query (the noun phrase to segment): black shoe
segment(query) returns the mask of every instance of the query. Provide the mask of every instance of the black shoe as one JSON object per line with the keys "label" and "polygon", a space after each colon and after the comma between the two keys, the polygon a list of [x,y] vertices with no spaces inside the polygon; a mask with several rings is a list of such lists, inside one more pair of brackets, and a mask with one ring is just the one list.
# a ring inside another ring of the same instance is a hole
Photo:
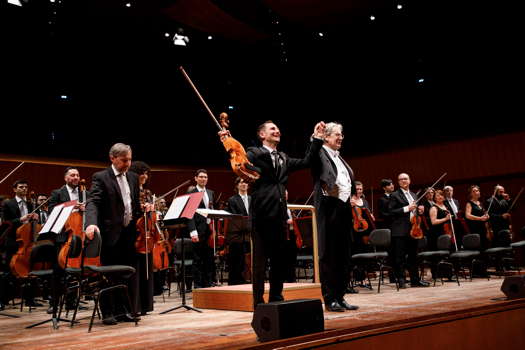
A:
{"label": "black shoe", "polygon": [[274,296],[270,296],[269,298],[269,302],[275,302],[284,301],[284,297],[281,295],[278,295]]}
{"label": "black shoe", "polygon": [[430,283],[425,281],[418,281],[414,283],[411,282],[410,285],[412,287],[429,287],[430,285]]}
{"label": "black shoe", "polygon": [[339,300],[338,303],[347,310],[355,310],[359,309],[359,306],[349,304],[346,300],[342,299],[343,300]]}
{"label": "black shoe", "polygon": [[327,304],[325,304],[325,309],[326,311],[335,312],[344,312],[345,310],[345,308],[340,304],[336,301],[332,301],[331,303]]}
{"label": "black shoe", "polygon": [[345,294],[358,294],[359,292],[358,290],[352,287],[348,287],[345,292]]}
{"label": "black shoe", "polygon": [[103,318],[102,323],[105,325],[116,325],[118,323],[114,316],[112,315]]}
{"label": "black shoe", "polygon": [[0,303],[0,311],[1,311],[5,309],[5,305],[1,302]]}
{"label": "black shoe", "polygon": [[127,313],[128,314],[121,315],[115,318],[119,322],[131,322],[140,321],[141,318],[137,316],[138,317],[133,317],[131,314]]}
{"label": "black shoe", "polygon": [[35,307],[41,307],[44,305],[40,303],[39,303],[34,300],[27,300],[25,303],[26,306]]}
{"label": "black shoe", "polygon": [[405,289],[407,288],[406,285],[405,281],[401,280],[397,283],[399,284],[399,289]]}

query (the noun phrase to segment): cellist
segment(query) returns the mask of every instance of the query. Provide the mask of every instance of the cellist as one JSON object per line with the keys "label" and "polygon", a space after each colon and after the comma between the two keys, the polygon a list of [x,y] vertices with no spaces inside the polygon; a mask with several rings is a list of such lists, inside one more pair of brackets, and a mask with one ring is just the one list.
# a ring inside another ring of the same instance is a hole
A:
{"label": "cellist", "polygon": [[389,211],[392,215],[391,238],[391,251],[393,258],[394,268],[394,272],[400,288],[406,288],[406,283],[404,277],[404,270],[406,266],[409,270],[411,287],[424,287],[429,286],[429,282],[421,281],[419,276],[417,262],[417,253],[418,241],[410,236],[412,216],[416,214],[414,210],[418,210],[420,215],[424,212],[424,207],[416,204],[416,195],[410,191],[410,179],[409,175],[405,173],[398,174],[399,189],[391,194],[389,204]]}
{"label": "cellist", "polygon": [[[18,228],[32,220],[38,220],[39,218],[36,213],[30,213],[34,210],[34,205],[28,198],[28,182],[24,180],[16,180],[13,185],[14,198],[8,200],[4,203],[3,214],[3,220],[11,222],[12,225],[11,230],[6,239],[7,252],[7,256],[6,260],[9,261],[18,248],[16,241],[16,232]],[[42,306],[42,304],[37,302],[34,300],[32,290],[26,288],[27,293],[24,297],[25,301],[25,305],[33,307]]]}

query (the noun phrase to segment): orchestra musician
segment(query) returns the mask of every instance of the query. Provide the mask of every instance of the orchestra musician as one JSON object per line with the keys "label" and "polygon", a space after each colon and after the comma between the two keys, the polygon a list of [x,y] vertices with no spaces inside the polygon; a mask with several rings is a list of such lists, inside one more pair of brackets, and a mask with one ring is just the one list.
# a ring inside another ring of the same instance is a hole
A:
{"label": "orchestra musician", "polygon": [[510,216],[509,209],[510,205],[509,201],[505,199],[505,190],[503,186],[497,185],[494,189],[495,195],[488,199],[485,204],[487,208],[490,208],[488,214],[490,216],[489,221],[492,229],[493,235],[492,247],[498,247],[504,243],[499,241],[499,232],[502,230],[508,230],[510,226]]}
{"label": "orchestra musician", "polygon": [[429,250],[436,250],[437,246],[437,237],[445,233],[444,224],[450,224],[451,213],[448,208],[445,204],[445,199],[443,190],[434,191],[433,204],[429,211],[430,224],[431,223],[430,229],[427,235],[427,246]]}
{"label": "orchestra musician", "polygon": [[[143,316],[149,312],[153,311],[154,284],[153,263],[153,256],[151,251],[146,255],[136,251],[136,255],[135,259],[136,263],[135,267],[136,271],[135,288],[137,292],[135,298],[131,301],[135,303],[134,309]],[[146,190],[146,186],[149,182],[150,178],[150,166],[142,161],[133,161],[128,171],[134,173],[138,176],[139,190],[142,201],[141,201],[141,208],[143,212],[146,203],[142,203],[142,202],[152,198],[147,198]],[[148,261],[146,264],[146,257]],[[154,247],[148,247],[151,249]]]}
{"label": "orchestra musician", "polygon": [[[227,263],[229,268],[228,281],[229,285],[243,284],[247,283],[242,274],[245,269],[245,252],[249,252],[249,227],[244,231],[242,226],[237,227],[231,222],[226,237],[226,243],[228,247]],[[238,176],[235,180],[235,191],[238,192],[227,200],[226,211],[235,214],[239,214],[248,217],[250,212],[251,197],[248,193],[248,183]]]}
{"label": "orchestra musician", "polygon": [[389,229],[391,228],[391,215],[388,208],[389,203],[391,194],[394,190],[394,185],[392,179],[382,179],[380,185],[384,192],[384,193],[379,199],[378,205],[379,211],[379,218],[381,219],[380,224],[378,228]]}
{"label": "orchestra musician", "polygon": [[[35,213],[31,213],[34,209],[34,204],[28,197],[28,191],[29,185],[27,181],[23,180],[16,180],[12,186],[15,197],[4,202],[3,217],[3,221],[9,221],[12,226],[7,234],[4,245],[6,252],[5,260],[9,262],[14,254],[17,252],[18,246],[16,239],[16,232],[19,227],[31,220],[38,220],[39,216]],[[43,306],[43,304],[35,301],[33,295],[34,291],[30,288],[25,288],[24,303],[26,306],[37,307]]]}
{"label": "orchestra musician", "polygon": [[[100,232],[102,238],[101,261],[102,265],[119,265],[136,266],[136,257],[135,242],[137,235],[135,222],[142,214],[140,204],[139,183],[137,174],[128,171],[132,160],[132,151],[129,145],[118,143],[110,147],[109,158],[112,164],[107,168],[93,175],[89,198],[86,207],[86,235],[88,239],[93,239],[95,232]],[[134,316],[136,312],[123,295],[114,293],[106,295],[100,302],[103,319],[103,323],[107,325],[113,325],[119,322],[135,322]],[[136,281],[137,277],[136,273],[127,280],[130,297],[133,301],[137,296]],[[146,210],[153,209],[147,206]]]}
{"label": "orchestra musician", "polygon": [[484,250],[488,248],[489,244],[487,236],[486,224],[490,217],[486,212],[480,200],[481,194],[479,186],[475,185],[471,185],[468,190],[468,200],[465,206],[465,220],[470,233],[476,233],[480,235],[481,250]]}
{"label": "orchestra musician", "polygon": [[423,213],[424,207],[415,205],[416,195],[410,191],[410,179],[409,175],[405,173],[398,174],[398,183],[400,188],[390,196],[389,211],[392,215],[391,238],[391,249],[394,265],[394,272],[400,288],[406,288],[406,284],[404,276],[405,267],[408,269],[410,276],[410,285],[413,287],[424,287],[429,286],[429,282],[421,281],[418,273],[417,256],[418,240],[410,237],[411,223],[412,216],[416,214],[414,210],[419,210],[419,214]]}
{"label": "orchestra musician", "polygon": [[[276,151],[280,141],[281,135],[279,128],[271,121],[266,121],[257,128],[257,136],[262,143],[262,147],[250,147],[247,151],[247,157],[254,167],[258,168],[260,177],[253,185],[251,211],[252,219],[253,258],[252,277],[254,310],[258,304],[263,303],[266,262],[270,258],[270,282],[269,301],[279,301],[284,300],[282,293],[284,276],[283,271],[284,259],[283,255],[284,243],[286,239],[286,222],[287,218],[285,192],[288,177],[291,172],[310,166],[311,156],[318,151],[322,144],[321,139],[323,134],[318,131],[319,125],[314,129],[314,141],[303,159],[290,158],[286,153]],[[220,131],[219,137],[227,136],[227,131]]]}
{"label": "orchestra musician", "polygon": [[464,230],[459,220],[461,215],[462,220],[463,218],[463,214],[460,210],[460,203],[457,199],[453,198],[454,191],[453,187],[448,185],[449,186],[445,186],[443,190],[445,195],[445,204],[449,210],[452,216],[452,220],[454,227],[456,238],[459,245],[462,241],[462,238],[464,234]]}
{"label": "orchestra musician", "polygon": [[[210,226],[212,220],[196,213],[192,219],[188,221],[188,230],[193,243],[193,257],[192,272],[194,288],[207,288],[215,285],[214,278],[215,270],[214,253],[213,246],[209,246],[209,239],[212,234]],[[187,193],[204,192],[204,196],[198,208],[213,209],[214,199],[214,191],[207,188],[208,176],[206,169],[198,169],[195,174],[195,178],[196,186],[188,190]]]}
{"label": "orchestra musician", "polygon": [[334,312],[343,312],[347,310],[357,310],[357,306],[351,305],[343,298],[350,280],[350,261],[352,218],[352,212],[350,203],[352,192],[355,191],[354,174],[352,169],[339,154],[344,136],[341,123],[327,123],[321,131],[324,142],[312,164],[312,175],[314,182],[314,205],[317,211],[318,218],[317,222],[319,242],[321,288],[326,310]]}
{"label": "orchestra musician", "polygon": [[355,193],[351,195],[350,203],[353,208],[359,208],[361,213],[361,217],[367,222],[367,228],[362,230],[356,231],[354,225],[353,235],[353,239],[352,254],[364,253],[367,249],[367,239],[370,232],[372,231],[373,223],[376,220],[370,210],[370,206],[368,202],[364,197],[363,193],[364,189],[363,183],[359,181],[355,181]]}

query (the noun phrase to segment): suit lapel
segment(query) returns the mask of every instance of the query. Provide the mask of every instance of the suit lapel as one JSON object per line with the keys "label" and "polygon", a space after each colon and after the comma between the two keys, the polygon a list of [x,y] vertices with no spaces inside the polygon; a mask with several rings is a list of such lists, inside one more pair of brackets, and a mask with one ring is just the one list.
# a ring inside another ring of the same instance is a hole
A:
{"label": "suit lapel", "polygon": [[124,203],[123,198],[123,196],[119,185],[116,177],[111,166],[108,169],[108,173],[110,181],[113,185],[122,202],[123,203]]}

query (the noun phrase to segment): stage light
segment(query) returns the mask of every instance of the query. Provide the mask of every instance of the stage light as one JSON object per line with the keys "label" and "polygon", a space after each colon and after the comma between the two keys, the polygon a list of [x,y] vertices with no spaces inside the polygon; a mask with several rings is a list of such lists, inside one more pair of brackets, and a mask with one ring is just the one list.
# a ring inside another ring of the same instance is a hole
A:
{"label": "stage light", "polygon": [[375,16],[371,15],[370,18],[371,21],[374,21],[376,19]]}
{"label": "stage light", "polygon": [[125,6],[129,8],[131,7],[131,3],[126,3]]}
{"label": "stage light", "polygon": [[163,35],[166,37],[170,37],[170,33],[167,32]]}
{"label": "stage light", "polygon": [[321,32],[318,33],[319,37],[323,37],[325,35]]}
{"label": "stage light", "polygon": [[397,6],[398,11],[399,9],[400,11],[403,7],[403,5],[399,4]]}
{"label": "stage light", "polygon": [[212,40],[214,38],[210,35],[206,38],[208,38],[208,40]]}
{"label": "stage light", "polygon": [[22,6],[22,4],[21,0],[7,0],[8,3],[14,5],[18,6]]}
{"label": "stage light", "polygon": [[420,78],[419,80],[418,78],[418,83],[422,84],[423,82],[424,84],[425,79],[424,78]]}
{"label": "stage light", "polygon": [[59,97],[63,100],[67,100],[68,98],[68,96],[66,95],[62,95]]}
{"label": "stage light", "polygon": [[230,105],[228,106],[228,110],[234,110],[234,106]]}

